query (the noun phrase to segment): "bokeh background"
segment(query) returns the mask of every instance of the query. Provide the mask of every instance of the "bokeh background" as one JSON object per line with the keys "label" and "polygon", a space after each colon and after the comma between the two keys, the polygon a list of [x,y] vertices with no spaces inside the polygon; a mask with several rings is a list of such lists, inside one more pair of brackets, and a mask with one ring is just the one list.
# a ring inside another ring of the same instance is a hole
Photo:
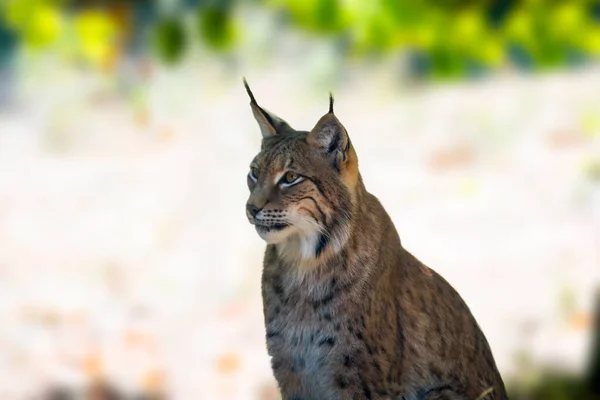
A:
{"label": "bokeh background", "polygon": [[134,398],[276,400],[278,396],[265,349],[260,284],[263,244],[245,218],[247,165],[259,149],[260,137],[240,78],[246,75],[260,104],[284,118],[297,129],[310,129],[327,109],[330,89],[336,95],[336,114],[347,127],[358,152],[364,182],[391,214],[406,248],[449,280],[466,300],[486,334],[514,399],[600,399],[600,344],[593,314],[599,314],[600,242],[600,4],[596,1],[238,0],[85,1],[7,0],[0,1],[0,399]]}

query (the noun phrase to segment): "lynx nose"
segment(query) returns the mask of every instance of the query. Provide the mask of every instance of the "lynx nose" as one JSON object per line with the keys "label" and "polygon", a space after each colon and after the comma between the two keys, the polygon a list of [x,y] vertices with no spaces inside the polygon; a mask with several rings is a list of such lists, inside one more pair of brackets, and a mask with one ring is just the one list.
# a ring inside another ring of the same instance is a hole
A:
{"label": "lynx nose", "polygon": [[255,218],[257,213],[261,210],[256,206],[256,205],[248,203],[246,206],[246,210],[248,214],[249,215],[253,218]]}

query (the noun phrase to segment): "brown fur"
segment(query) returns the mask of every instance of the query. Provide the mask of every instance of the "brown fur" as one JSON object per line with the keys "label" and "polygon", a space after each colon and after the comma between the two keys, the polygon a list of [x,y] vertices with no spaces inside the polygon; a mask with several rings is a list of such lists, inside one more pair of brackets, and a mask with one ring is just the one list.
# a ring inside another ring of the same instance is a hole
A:
{"label": "brown fur", "polygon": [[[268,244],[265,252],[262,286],[268,352],[272,358],[272,367],[284,400],[361,399],[433,400],[438,399],[475,400],[507,399],[505,389],[486,339],[465,303],[454,289],[440,276],[425,266],[403,248],[394,225],[380,202],[366,190],[358,171],[358,159],[346,131],[331,109],[310,132],[296,131],[261,108],[252,97],[252,107],[264,136],[261,151],[253,161],[254,175],[249,174],[248,183],[251,192],[247,208],[248,217]],[[288,170],[302,177],[299,183],[287,188],[282,180]]]}

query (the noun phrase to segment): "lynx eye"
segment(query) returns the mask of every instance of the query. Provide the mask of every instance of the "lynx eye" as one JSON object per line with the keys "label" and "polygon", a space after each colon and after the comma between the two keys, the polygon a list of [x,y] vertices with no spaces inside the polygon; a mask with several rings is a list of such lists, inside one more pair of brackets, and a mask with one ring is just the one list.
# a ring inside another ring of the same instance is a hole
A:
{"label": "lynx eye", "polygon": [[281,180],[281,185],[284,187],[289,187],[298,183],[303,179],[301,176],[296,173],[290,171],[285,173],[285,174]]}
{"label": "lynx eye", "polygon": [[249,176],[252,181],[257,182],[258,176],[258,171],[256,167],[251,167],[250,169]]}

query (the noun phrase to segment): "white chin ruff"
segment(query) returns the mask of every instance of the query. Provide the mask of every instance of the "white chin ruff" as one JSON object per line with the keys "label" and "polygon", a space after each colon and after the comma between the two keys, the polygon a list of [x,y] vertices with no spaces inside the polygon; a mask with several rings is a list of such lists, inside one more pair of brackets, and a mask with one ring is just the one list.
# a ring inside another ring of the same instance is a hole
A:
{"label": "white chin ruff", "polygon": [[286,240],[280,243],[278,247],[279,255],[287,259],[299,261],[311,259],[315,257],[315,250],[320,233],[314,233],[309,235],[297,234],[290,237]]}
{"label": "white chin ruff", "polygon": [[271,244],[276,244],[284,241],[289,235],[289,231],[292,227],[287,227],[281,230],[272,230],[268,231],[257,227],[256,230],[258,234],[266,243]]}

